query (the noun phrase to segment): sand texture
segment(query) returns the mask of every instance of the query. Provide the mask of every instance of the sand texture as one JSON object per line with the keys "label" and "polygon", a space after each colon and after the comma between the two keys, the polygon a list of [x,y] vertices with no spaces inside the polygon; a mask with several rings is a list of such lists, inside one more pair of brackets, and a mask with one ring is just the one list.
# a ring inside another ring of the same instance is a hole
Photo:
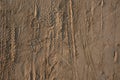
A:
{"label": "sand texture", "polygon": [[0,80],[120,80],[120,0],[0,0]]}

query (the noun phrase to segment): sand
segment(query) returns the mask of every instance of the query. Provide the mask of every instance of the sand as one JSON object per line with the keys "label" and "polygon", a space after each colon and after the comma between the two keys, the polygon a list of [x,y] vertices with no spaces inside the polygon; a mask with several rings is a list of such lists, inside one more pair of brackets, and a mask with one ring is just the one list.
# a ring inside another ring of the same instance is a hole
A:
{"label": "sand", "polygon": [[120,0],[0,0],[0,80],[120,80]]}

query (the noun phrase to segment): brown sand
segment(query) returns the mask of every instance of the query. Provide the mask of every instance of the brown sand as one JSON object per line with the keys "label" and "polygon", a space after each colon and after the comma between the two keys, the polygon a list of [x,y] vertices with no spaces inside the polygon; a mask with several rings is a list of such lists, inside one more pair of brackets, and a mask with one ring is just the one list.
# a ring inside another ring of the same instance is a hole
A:
{"label": "brown sand", "polygon": [[0,0],[0,80],[120,80],[120,0]]}

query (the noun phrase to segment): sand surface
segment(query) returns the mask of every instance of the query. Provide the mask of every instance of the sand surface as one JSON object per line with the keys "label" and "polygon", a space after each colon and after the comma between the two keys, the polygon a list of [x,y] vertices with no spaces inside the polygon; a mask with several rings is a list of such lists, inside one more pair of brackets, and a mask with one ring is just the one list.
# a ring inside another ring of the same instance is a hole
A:
{"label": "sand surface", "polygon": [[0,80],[120,80],[120,0],[0,0]]}

